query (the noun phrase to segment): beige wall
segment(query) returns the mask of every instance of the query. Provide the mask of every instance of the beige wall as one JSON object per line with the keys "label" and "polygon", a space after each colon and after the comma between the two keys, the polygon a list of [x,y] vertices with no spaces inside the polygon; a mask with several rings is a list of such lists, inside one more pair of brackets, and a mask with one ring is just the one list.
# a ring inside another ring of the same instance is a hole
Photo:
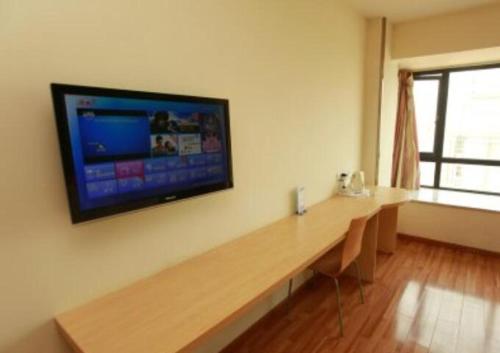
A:
{"label": "beige wall", "polygon": [[459,208],[440,205],[435,205],[413,202],[402,207],[400,211],[400,217],[398,227],[398,231],[405,234],[418,236],[440,241],[467,246],[500,253],[500,213]]}
{"label": "beige wall", "polygon": [[383,32],[383,24],[384,22],[382,18],[374,18],[367,20],[364,66],[364,89],[363,122],[362,167],[365,174],[365,180],[367,184],[376,184],[377,172],[378,137],[377,133],[379,126],[379,107],[381,99],[381,87],[380,82],[383,74],[382,70],[383,64],[382,60]]}
{"label": "beige wall", "polygon": [[443,68],[458,67],[481,65],[495,64],[500,62],[500,47],[495,47],[493,48],[488,48],[452,53],[439,54],[419,57],[396,60],[393,60],[393,64],[399,67],[416,71],[430,70]]}
{"label": "beige wall", "polygon": [[500,46],[500,2],[457,12],[398,23],[394,25],[393,35],[392,52],[394,58],[404,58],[455,52]]}
{"label": "beige wall", "polygon": [[[360,168],[362,81],[365,24],[362,18],[337,1],[275,0],[270,1],[232,0],[195,1],[181,0],[159,1],[109,0],[65,1],[5,0],[0,3],[0,133],[2,166],[0,220],[0,352],[68,352],[51,323],[54,315],[271,222],[292,212],[292,189],[300,184],[306,186],[308,203],[314,203],[331,196],[335,186],[334,177],[339,170]],[[70,223],[48,84],[53,81],[69,83],[230,98],[235,189],[142,211],[74,226]],[[220,336],[202,350],[213,351],[273,305],[277,299],[273,297],[235,325],[229,334]]]}
{"label": "beige wall", "polygon": [[392,59],[391,47],[392,37],[392,26],[387,24],[387,30],[385,46],[385,57],[383,69],[382,94],[380,125],[379,152],[378,171],[378,183],[382,186],[390,186],[391,182],[392,153],[393,149],[395,125],[397,109],[398,95],[398,63]]}

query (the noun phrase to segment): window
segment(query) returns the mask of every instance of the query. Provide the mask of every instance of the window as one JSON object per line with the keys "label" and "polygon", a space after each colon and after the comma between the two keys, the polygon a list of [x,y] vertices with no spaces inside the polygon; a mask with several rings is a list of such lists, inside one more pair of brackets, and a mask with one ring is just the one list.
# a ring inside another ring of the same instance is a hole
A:
{"label": "window", "polygon": [[430,72],[419,72],[414,75],[414,95],[421,164],[421,186],[426,187],[500,195],[500,65],[479,67],[438,70]]}

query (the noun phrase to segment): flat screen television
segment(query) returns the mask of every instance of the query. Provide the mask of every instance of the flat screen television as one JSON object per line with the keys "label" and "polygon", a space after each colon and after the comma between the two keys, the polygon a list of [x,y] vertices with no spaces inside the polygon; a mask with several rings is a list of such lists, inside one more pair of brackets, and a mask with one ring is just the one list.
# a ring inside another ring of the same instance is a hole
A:
{"label": "flat screen television", "polygon": [[155,205],[233,187],[228,100],[222,99],[121,90],[58,84],[52,84],[51,88],[72,222],[77,223],[101,217]]}

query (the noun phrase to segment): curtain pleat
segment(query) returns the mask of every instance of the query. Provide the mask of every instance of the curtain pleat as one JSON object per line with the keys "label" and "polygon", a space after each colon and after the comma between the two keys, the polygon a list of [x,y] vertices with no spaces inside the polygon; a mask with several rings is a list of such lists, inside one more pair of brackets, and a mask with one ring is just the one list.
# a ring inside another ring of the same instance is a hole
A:
{"label": "curtain pleat", "polygon": [[413,96],[413,73],[404,69],[399,72],[399,89],[398,104],[392,164],[391,186],[414,190],[419,189],[420,185],[419,164],[420,159],[419,155],[418,142],[415,113],[415,106]]}

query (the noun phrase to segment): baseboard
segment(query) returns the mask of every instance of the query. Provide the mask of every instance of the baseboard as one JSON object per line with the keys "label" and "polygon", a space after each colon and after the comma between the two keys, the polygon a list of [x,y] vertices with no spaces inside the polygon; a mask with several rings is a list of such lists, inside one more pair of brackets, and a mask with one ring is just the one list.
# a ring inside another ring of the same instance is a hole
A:
{"label": "baseboard", "polygon": [[421,242],[434,245],[444,246],[453,249],[465,251],[489,256],[500,257],[500,253],[493,251],[486,250],[472,247],[443,241],[412,235],[402,233],[398,233],[398,238],[403,239],[414,241]]}

